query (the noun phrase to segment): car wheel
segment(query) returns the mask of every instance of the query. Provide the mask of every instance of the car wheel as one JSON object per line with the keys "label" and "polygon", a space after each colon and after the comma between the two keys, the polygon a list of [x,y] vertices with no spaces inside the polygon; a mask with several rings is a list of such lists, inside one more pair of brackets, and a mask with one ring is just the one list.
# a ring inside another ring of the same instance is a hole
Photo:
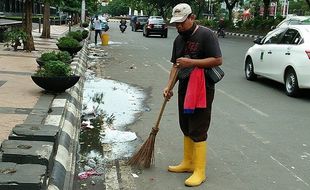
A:
{"label": "car wheel", "polygon": [[247,58],[245,64],[245,76],[247,80],[251,80],[252,81],[256,79],[257,77],[257,76],[254,72],[254,68],[253,63],[251,58]]}
{"label": "car wheel", "polygon": [[299,89],[298,85],[298,81],[295,71],[292,69],[290,69],[286,72],[285,77],[285,86],[286,94],[289,96],[293,97],[298,95]]}
{"label": "car wheel", "polygon": [[146,31],[145,36],[148,37],[149,37],[149,33],[150,32]]}

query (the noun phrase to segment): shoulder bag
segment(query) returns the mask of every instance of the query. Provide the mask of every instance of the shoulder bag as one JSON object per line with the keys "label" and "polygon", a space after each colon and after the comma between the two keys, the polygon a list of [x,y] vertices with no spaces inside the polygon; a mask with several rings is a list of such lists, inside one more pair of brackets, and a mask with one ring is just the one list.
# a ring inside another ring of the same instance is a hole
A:
{"label": "shoulder bag", "polygon": [[214,83],[220,82],[219,81],[223,78],[225,74],[223,70],[218,66],[214,67],[205,69],[205,74],[206,74],[208,79],[212,81]]}

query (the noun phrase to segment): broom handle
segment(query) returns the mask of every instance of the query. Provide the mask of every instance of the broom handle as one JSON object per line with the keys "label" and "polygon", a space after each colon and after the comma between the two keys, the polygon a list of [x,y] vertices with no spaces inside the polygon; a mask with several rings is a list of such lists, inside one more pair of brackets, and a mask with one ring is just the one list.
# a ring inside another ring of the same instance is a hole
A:
{"label": "broom handle", "polygon": [[[155,128],[158,129],[159,129],[159,124],[163,114],[163,112],[168,101],[168,100],[169,99],[165,98],[160,110],[159,117],[158,115],[157,121],[155,125]],[[177,77],[177,76],[179,69],[176,69],[176,70],[173,75],[172,77],[174,78],[172,80],[168,87],[168,88],[170,92],[173,88],[173,87],[175,84]]]}

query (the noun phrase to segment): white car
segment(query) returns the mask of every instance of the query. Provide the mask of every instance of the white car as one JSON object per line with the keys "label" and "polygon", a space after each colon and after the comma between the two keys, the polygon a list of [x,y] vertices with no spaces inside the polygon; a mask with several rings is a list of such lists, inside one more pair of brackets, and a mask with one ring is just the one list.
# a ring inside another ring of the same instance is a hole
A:
{"label": "white car", "polygon": [[285,91],[288,96],[297,96],[300,89],[310,89],[310,25],[289,25],[291,26],[277,28],[269,33],[263,38],[259,38],[254,41],[255,45],[249,48],[244,59],[245,64],[244,68],[246,80],[255,80],[258,75],[264,77],[277,81],[281,83],[285,84]]}
{"label": "white car", "polygon": [[282,27],[287,27],[289,25],[310,25],[310,16],[292,16],[288,17],[281,22],[276,26],[277,28]]}

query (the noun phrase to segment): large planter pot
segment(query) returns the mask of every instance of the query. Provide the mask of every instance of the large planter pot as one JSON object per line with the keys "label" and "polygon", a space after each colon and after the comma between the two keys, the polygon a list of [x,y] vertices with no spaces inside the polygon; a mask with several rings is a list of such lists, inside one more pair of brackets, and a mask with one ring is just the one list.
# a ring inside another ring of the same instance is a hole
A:
{"label": "large planter pot", "polygon": [[31,76],[32,80],[40,87],[46,90],[46,91],[55,92],[63,92],[67,89],[70,88],[75,85],[78,81],[80,77],[81,76],[77,76],[73,75],[74,76],[62,77],[45,77],[35,76]]}
{"label": "large planter pot", "polygon": [[69,47],[61,47],[57,44],[56,44],[59,50],[64,51],[70,52],[68,53],[72,56],[73,56],[82,49],[82,46],[67,48]]}
{"label": "large planter pot", "polygon": [[36,58],[36,60],[37,64],[41,67],[43,67],[43,66],[45,62],[40,59],[41,58]]}

